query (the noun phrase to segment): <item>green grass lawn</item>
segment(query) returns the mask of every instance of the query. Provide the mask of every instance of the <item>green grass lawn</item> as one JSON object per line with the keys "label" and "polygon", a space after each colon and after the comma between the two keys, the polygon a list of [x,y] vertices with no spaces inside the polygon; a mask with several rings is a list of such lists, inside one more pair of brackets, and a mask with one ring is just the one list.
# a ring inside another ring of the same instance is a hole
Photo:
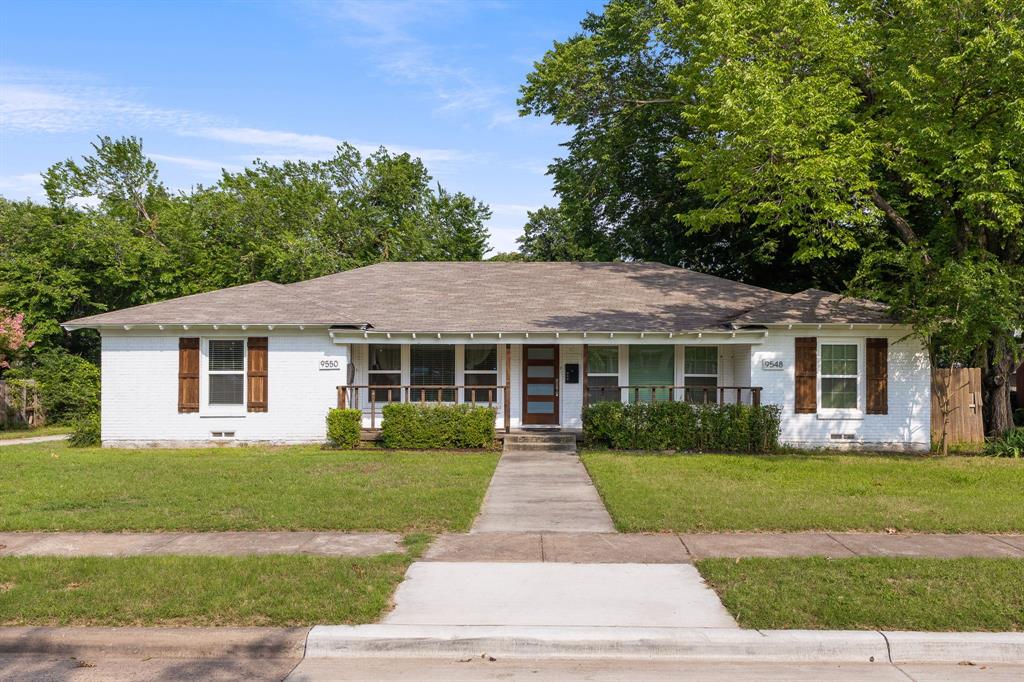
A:
{"label": "green grass lawn", "polygon": [[1024,559],[954,559],[858,558],[831,560],[822,558],[760,559],[711,559],[698,562],[697,567],[742,627],[764,629],[866,629],[952,631],[1021,631],[1024,627]]}
{"label": "green grass lawn", "polygon": [[33,429],[20,429],[0,430],[0,441],[14,439],[18,439],[35,437],[66,434],[72,432],[72,427],[68,426],[44,426]]}
{"label": "green grass lawn", "polygon": [[394,553],[370,558],[334,558],[303,556],[199,557],[181,556],[106,558],[0,557],[0,625],[84,625],[93,626],[214,625],[293,626],[319,623],[350,624],[375,622],[389,606],[391,596],[409,564],[423,547],[422,540],[410,548],[410,555]]}
{"label": "green grass lawn", "polygon": [[467,530],[477,512],[499,456],[494,452],[471,453],[397,452],[376,450],[328,451],[315,446],[159,450],[75,449],[58,442],[0,448],[0,530],[368,530],[441,532]]}
{"label": "green grass lawn", "polygon": [[1019,532],[1024,530],[1024,505],[1020,504],[1024,483],[1024,461],[984,458],[820,454],[759,456],[739,455],[656,455],[610,452],[586,452],[582,458],[620,531],[683,531],[688,532],[762,530],[881,530],[889,528],[928,532]]}

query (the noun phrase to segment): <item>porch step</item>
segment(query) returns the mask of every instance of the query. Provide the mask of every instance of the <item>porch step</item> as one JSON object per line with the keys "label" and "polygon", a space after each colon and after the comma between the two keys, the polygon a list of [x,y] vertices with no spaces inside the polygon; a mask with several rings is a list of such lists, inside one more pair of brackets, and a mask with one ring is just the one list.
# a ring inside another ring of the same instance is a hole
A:
{"label": "porch step", "polygon": [[567,454],[573,454],[577,451],[575,434],[556,433],[558,434],[508,434],[504,440],[504,451],[509,452],[513,451],[522,452],[563,452]]}

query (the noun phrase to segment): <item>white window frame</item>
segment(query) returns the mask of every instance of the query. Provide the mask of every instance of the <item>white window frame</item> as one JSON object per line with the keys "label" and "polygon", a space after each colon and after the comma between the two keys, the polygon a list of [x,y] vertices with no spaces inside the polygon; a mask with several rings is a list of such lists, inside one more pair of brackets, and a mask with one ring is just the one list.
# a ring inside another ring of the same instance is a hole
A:
{"label": "white window frame", "polygon": [[[617,386],[622,386],[623,382],[621,378],[622,374],[622,361],[620,345],[614,344],[588,344],[588,351],[587,376],[588,393],[593,390],[589,382],[589,377],[615,377]],[[616,355],[616,364],[619,371],[613,372],[594,372],[590,371],[589,355],[595,347],[606,348],[614,348]],[[604,392],[608,402],[616,401],[610,396],[614,396],[614,392]],[[622,394],[617,397],[617,402],[622,402]],[[590,394],[586,398],[590,403]],[[620,392],[625,389],[620,389]]]}
{"label": "white window frame", "polygon": [[[459,376],[460,366],[458,362],[459,357],[458,348],[456,354],[456,384],[469,385],[466,379],[466,375],[493,375],[495,379],[492,396],[492,407],[503,401],[499,399],[498,384],[500,364],[500,354],[501,344],[495,343],[495,370],[470,370],[466,364],[466,351],[470,348],[476,348],[492,344],[461,344],[461,380]],[[458,389],[457,402],[480,405],[488,404],[487,393],[488,386],[480,385],[483,391],[477,389],[475,402],[470,398],[472,391],[468,388]]]}
{"label": "white window frame", "polygon": [[[828,419],[863,419],[864,413],[866,383],[865,376],[865,338],[823,338],[819,337],[817,348],[816,386],[817,396],[817,414],[819,418]],[[856,396],[856,406],[852,408],[824,408],[822,400],[822,382],[823,378],[855,378],[857,383]],[[857,375],[829,375],[825,377],[822,371],[823,347],[832,345],[849,346],[855,346],[857,350]]]}
{"label": "white window frame", "polygon": [[[404,398],[404,390],[400,387],[404,384],[406,355],[401,346],[397,344],[387,344],[371,343],[366,345],[367,359],[367,386],[372,385],[371,377],[374,375],[392,375],[397,374],[399,377],[399,384],[395,385],[393,389],[385,389],[389,391],[389,398],[391,391],[397,391],[399,396],[399,400],[389,402],[401,402]],[[399,358],[398,369],[389,369],[375,370],[371,368],[372,347],[376,345],[390,345],[398,346],[399,350]],[[366,399],[368,404],[371,404],[370,395],[372,389],[367,388]],[[386,401],[378,399],[376,403],[382,405],[390,401]],[[383,385],[382,385],[376,388],[383,390]],[[375,395],[380,395],[380,393],[375,393]]]}
{"label": "white window frame", "polygon": [[[216,336],[212,337],[201,337],[200,408],[200,416],[246,416],[248,400],[248,343],[246,337],[227,336],[221,337]],[[213,374],[242,374],[242,400],[240,405],[210,405],[209,400],[209,378],[211,374],[209,367],[209,341],[240,341],[242,345],[243,366],[241,372],[235,371],[214,371]]]}
{"label": "white window frame", "polygon": [[[687,389],[689,385],[688,379],[691,377],[696,378],[715,378],[715,383],[713,390],[709,391],[709,403],[717,403],[719,394],[719,380],[722,361],[721,354],[721,348],[717,345],[688,345],[683,347],[683,399],[685,400],[687,396]],[[686,354],[693,348],[715,348],[715,373],[688,373],[686,366]],[[693,386],[694,389],[712,388],[703,386]],[[694,402],[704,402],[702,401],[694,400]]]}

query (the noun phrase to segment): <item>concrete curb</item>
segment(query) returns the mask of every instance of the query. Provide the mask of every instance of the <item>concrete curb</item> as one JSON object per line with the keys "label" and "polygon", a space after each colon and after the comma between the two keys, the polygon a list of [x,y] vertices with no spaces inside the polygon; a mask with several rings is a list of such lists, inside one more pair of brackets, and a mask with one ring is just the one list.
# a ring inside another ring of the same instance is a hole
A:
{"label": "concrete curb", "polygon": [[115,657],[188,658],[301,658],[304,653],[305,643],[309,628],[235,627],[183,627],[179,628],[145,627],[0,627],[0,654],[79,656],[105,655]]}
{"label": "concrete curb", "polygon": [[368,625],[360,626],[316,626],[310,631],[306,646],[306,658],[389,656],[411,658],[422,657],[473,656],[485,653],[501,657],[661,658],[712,661],[903,663],[958,663],[965,660],[988,663],[1024,663],[1024,633],[947,633],[855,631],[752,630],[696,628],[466,626]]}

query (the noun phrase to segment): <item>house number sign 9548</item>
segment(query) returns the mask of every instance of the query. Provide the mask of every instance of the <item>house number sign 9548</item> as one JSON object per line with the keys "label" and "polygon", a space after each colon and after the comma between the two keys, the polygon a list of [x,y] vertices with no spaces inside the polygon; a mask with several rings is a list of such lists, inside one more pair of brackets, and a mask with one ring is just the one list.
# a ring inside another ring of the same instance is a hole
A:
{"label": "house number sign 9548", "polygon": [[769,371],[776,371],[784,369],[784,365],[783,360],[769,359],[762,359],[762,370]]}
{"label": "house number sign 9548", "polygon": [[336,359],[323,359],[319,361],[319,370],[324,371],[336,370],[340,370],[341,366],[340,364],[340,360]]}

